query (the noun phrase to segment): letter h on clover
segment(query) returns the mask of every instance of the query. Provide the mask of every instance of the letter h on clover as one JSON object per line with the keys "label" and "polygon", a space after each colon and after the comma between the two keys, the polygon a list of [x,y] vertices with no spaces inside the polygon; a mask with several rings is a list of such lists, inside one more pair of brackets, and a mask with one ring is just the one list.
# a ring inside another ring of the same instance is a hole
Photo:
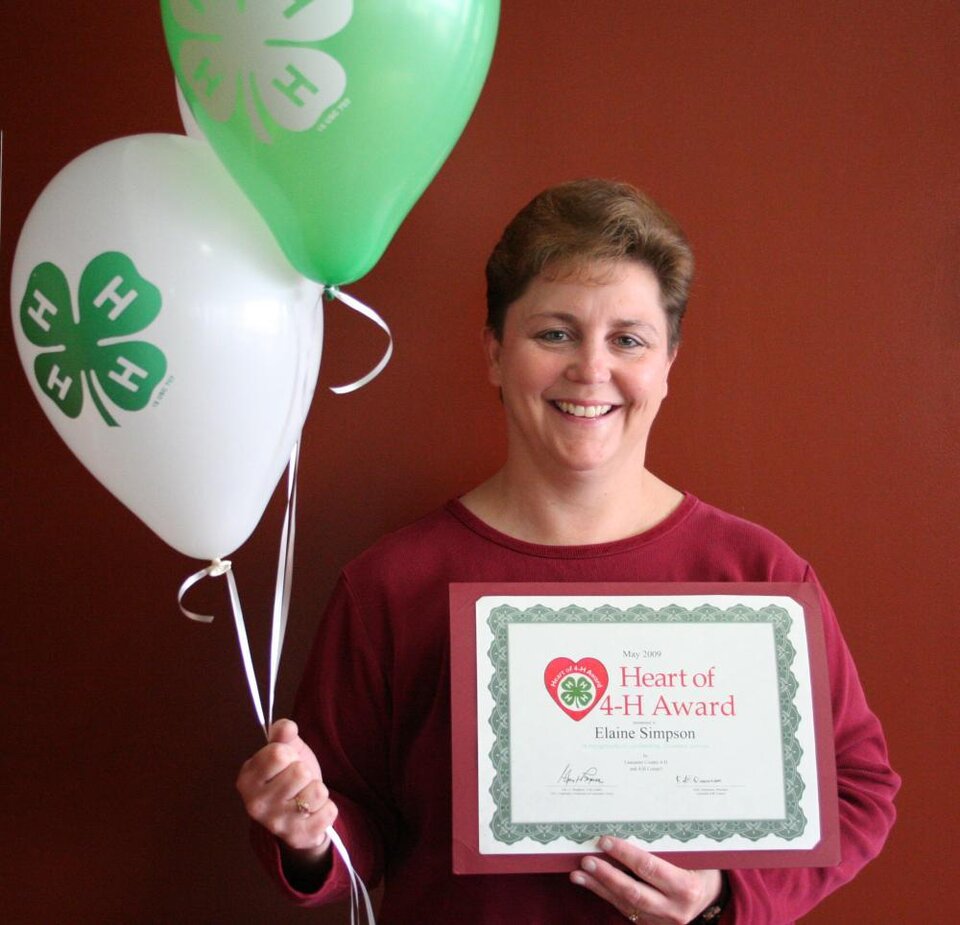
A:
{"label": "letter h on clover", "polygon": [[34,359],[34,374],[41,390],[70,418],[77,418],[82,411],[85,391],[108,426],[119,426],[108,406],[134,412],[144,408],[166,373],[167,363],[163,352],[151,343],[128,338],[149,326],[161,311],[161,297],[158,288],[140,275],[132,261],[122,253],[108,251],[91,260],[81,275],[76,318],[73,313],[69,283],[60,267],[47,261],[32,270],[20,307],[20,323],[27,339],[42,350]]}

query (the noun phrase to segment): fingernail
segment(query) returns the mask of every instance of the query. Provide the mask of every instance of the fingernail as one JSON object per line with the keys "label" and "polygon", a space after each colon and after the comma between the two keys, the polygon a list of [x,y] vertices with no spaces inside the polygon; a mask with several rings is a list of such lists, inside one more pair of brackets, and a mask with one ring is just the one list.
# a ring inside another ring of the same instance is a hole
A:
{"label": "fingernail", "polygon": [[583,860],[581,865],[583,869],[591,873],[595,871],[597,866],[595,861],[592,857],[588,857]]}
{"label": "fingernail", "polygon": [[577,885],[584,886],[586,882],[586,878],[582,874],[578,872],[571,873],[571,881]]}
{"label": "fingernail", "polygon": [[613,848],[613,843],[611,839],[607,837],[603,837],[599,842],[599,848],[604,851],[608,851]]}

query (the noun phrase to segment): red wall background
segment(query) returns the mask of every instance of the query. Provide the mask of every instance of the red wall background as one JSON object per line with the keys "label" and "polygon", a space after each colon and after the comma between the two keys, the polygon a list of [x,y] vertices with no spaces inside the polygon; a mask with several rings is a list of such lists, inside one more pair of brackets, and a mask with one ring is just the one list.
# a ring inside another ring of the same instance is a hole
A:
{"label": "red wall background", "polygon": [[[661,3],[506,0],[489,84],[461,141],[376,268],[349,290],[383,312],[396,334],[397,354],[384,375],[360,393],[336,398],[326,388],[364,373],[383,350],[382,334],[336,305],[330,307],[321,383],[304,433],[297,571],[279,703],[286,710],[323,602],[339,566],[381,534],[465,489],[495,467],[503,450],[497,397],[484,381],[479,345],[485,256],[513,211],[546,184],[581,175],[620,176],[647,189],[677,215],[694,243],[700,265],[684,345],[653,440],[652,468],[672,483],[775,530],[815,564],[836,606],[872,704],[886,723],[893,761],[904,777],[899,820],[884,856],[807,918],[810,923],[935,921],[954,906],[956,857],[947,847],[957,826],[956,624],[958,291],[957,58],[960,10],[951,0]],[[211,627],[192,624],[176,610],[175,589],[198,566],[168,549],[91,478],[58,439],[32,398],[5,321],[2,336],[4,518],[2,668],[5,879],[0,918],[15,923],[242,923],[302,921],[258,872],[233,784],[237,766],[261,742],[241,672],[223,587],[212,582],[193,599],[221,614]],[[5,4],[0,42],[0,126],[4,131],[1,291],[5,292],[20,224],[45,185],[72,157],[111,137],[180,129],[156,4],[62,0],[55,4]],[[233,559],[262,667],[279,521],[277,498],[251,541]],[[345,923],[343,910],[326,910],[310,920]]]}

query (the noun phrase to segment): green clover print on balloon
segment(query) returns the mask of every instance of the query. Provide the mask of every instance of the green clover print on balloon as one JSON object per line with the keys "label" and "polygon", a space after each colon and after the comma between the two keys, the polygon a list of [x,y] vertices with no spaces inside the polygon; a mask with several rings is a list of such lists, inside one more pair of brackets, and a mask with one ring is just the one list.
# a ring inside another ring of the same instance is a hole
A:
{"label": "green clover print on balloon", "polygon": [[571,676],[566,678],[561,682],[559,695],[564,704],[571,708],[578,709],[586,707],[591,701],[593,697],[593,685],[588,679],[582,676]]}
{"label": "green clover print on balloon", "polygon": [[147,405],[155,388],[166,374],[167,361],[161,349],[145,341],[125,339],[149,326],[162,308],[159,289],[141,276],[127,255],[108,251],[90,261],[80,279],[77,318],[73,314],[69,284],[61,268],[50,262],[41,263],[32,270],[20,307],[20,323],[28,340],[44,350],[35,357],[34,374],[42,391],[71,419],[80,416],[86,391],[107,425],[120,426],[108,409],[108,403],[126,411],[139,411]]}
{"label": "green clover print on balloon", "polygon": [[198,4],[195,0],[169,0],[172,12],[180,27],[203,37],[184,41],[179,50],[179,62],[181,73],[208,115],[217,122],[229,121],[238,107],[238,88],[242,91],[243,107],[258,138],[265,143],[272,141],[261,117],[261,106],[278,126],[293,132],[303,132],[315,126],[324,112],[341,98],[346,88],[346,73],[339,62],[313,45],[340,32],[353,16],[353,0],[254,0]]}

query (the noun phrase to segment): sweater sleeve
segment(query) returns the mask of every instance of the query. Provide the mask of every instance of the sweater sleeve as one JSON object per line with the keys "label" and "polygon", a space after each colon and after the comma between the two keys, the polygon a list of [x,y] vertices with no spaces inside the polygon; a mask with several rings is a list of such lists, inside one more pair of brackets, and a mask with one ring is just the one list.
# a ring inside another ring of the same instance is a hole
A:
{"label": "sweater sleeve", "polygon": [[[324,781],[339,812],[334,827],[346,846],[355,870],[370,890],[380,881],[397,825],[395,810],[391,810],[389,760],[385,743],[389,742],[390,693],[383,668],[384,647],[371,639],[360,609],[345,577],[341,575],[320,626],[298,691],[293,715],[303,738],[317,755]],[[318,905],[349,898],[350,882],[347,869],[334,848],[332,868],[319,891],[308,895],[295,889],[283,874],[278,841],[257,825],[253,837],[256,852],[290,898],[303,905]]]}
{"label": "sweater sleeve", "polygon": [[827,895],[855,877],[864,866],[880,852],[895,818],[893,799],[900,785],[899,776],[890,768],[885,740],[878,719],[869,709],[851,656],[841,634],[835,615],[810,566],[804,579],[817,587],[822,612],[830,682],[838,785],[841,859],[837,866],[821,868],[732,870],[727,873],[731,888],[731,900],[721,920],[722,925],[782,925],[793,922],[813,908]]}

